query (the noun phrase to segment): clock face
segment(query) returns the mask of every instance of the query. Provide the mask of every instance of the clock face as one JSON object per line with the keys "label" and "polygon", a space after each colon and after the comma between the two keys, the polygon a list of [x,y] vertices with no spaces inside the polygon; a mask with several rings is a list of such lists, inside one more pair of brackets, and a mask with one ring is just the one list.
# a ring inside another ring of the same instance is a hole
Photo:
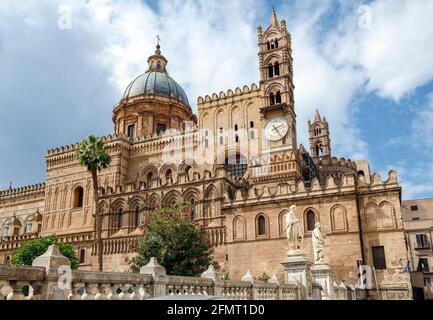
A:
{"label": "clock face", "polygon": [[289,127],[287,120],[281,117],[277,117],[279,118],[274,118],[268,121],[265,126],[265,135],[267,139],[273,141],[277,141],[281,139],[287,134]]}

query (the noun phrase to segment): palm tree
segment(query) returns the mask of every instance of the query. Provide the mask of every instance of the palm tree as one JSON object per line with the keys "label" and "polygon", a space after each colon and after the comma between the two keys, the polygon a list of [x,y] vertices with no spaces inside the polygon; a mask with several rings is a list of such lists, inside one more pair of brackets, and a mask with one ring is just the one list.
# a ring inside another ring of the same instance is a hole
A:
{"label": "palm tree", "polygon": [[85,140],[82,141],[76,155],[78,162],[88,170],[92,174],[93,188],[93,193],[95,212],[96,243],[97,247],[99,271],[103,271],[103,260],[102,235],[102,218],[98,208],[98,183],[97,176],[98,172],[110,165],[111,158],[106,149],[104,138],[98,138],[92,135]]}

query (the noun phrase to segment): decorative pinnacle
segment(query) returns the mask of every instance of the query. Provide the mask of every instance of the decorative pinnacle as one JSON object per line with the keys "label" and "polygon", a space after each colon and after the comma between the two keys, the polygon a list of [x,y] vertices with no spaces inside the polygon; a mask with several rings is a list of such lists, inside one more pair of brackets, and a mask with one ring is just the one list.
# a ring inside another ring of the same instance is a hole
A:
{"label": "decorative pinnacle", "polygon": [[159,54],[161,54],[160,47],[160,36],[158,35],[156,36],[157,40],[157,44],[155,54],[161,55]]}

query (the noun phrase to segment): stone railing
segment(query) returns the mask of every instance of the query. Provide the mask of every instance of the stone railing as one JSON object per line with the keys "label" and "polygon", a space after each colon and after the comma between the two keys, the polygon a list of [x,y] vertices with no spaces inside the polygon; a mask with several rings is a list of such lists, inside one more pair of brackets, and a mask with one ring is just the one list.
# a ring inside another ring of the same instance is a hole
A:
{"label": "stone railing", "polygon": [[251,276],[247,279],[242,281],[218,279],[212,264],[200,277],[187,277],[166,275],[166,270],[153,257],[146,266],[140,268],[140,273],[118,273],[74,270],[70,270],[70,260],[63,256],[54,244],[48,248],[46,253],[34,259],[33,266],[22,266],[0,265],[0,300],[142,300],[150,298],[171,295],[187,296],[202,295],[210,295],[239,300],[298,300],[300,296],[300,288],[294,284],[279,285],[277,281],[270,283],[252,280]]}

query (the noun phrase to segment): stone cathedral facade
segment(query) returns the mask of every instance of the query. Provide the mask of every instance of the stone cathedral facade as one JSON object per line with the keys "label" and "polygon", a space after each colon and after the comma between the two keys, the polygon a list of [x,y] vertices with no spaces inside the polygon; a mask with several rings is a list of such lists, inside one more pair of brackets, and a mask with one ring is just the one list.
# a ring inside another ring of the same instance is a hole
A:
{"label": "stone cathedral facade", "polygon": [[[371,171],[367,161],[353,161],[333,156],[331,146],[331,126],[318,111],[312,113],[313,122],[309,122],[309,148],[298,144],[294,87],[291,37],[284,20],[279,22],[274,11],[267,29],[258,28],[260,83],[198,98],[198,114],[194,115],[184,91],[167,73],[167,60],[161,53],[159,43],[154,55],[148,57],[148,70],[131,82],[113,113],[114,133],[105,138],[113,160],[111,166],[99,174],[100,192],[100,209],[103,214],[104,265],[106,271],[124,271],[128,269],[128,259],[134,255],[134,247],[154,209],[161,206],[170,206],[180,199],[192,204],[194,219],[206,224],[215,248],[215,257],[225,271],[238,280],[248,269],[256,276],[264,272],[282,277],[284,270],[280,263],[287,256],[284,217],[290,205],[297,204],[296,216],[303,222],[303,251],[312,261],[311,232],[319,221],[327,238],[325,255],[337,281],[355,285],[357,281],[357,263],[361,261],[375,268],[375,279],[379,287],[408,287],[407,277],[403,271],[407,263],[407,258],[403,228],[400,212],[401,190],[394,170],[384,179]],[[0,263],[7,263],[16,248],[25,240],[55,233],[61,241],[72,243],[76,249],[81,269],[97,269],[95,243],[91,176],[74,158],[78,143],[50,150],[46,154],[46,183],[0,191]]]}

